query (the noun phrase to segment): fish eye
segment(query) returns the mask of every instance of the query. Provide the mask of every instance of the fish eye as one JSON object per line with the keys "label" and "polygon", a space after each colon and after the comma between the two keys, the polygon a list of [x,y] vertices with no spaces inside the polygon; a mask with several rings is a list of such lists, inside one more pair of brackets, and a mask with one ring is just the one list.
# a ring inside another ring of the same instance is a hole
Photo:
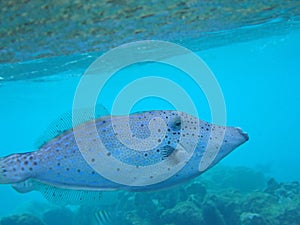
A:
{"label": "fish eye", "polygon": [[182,117],[178,116],[175,118],[174,119],[172,122],[172,125],[171,126],[173,130],[180,130],[181,128],[182,120],[181,122],[181,118]]}

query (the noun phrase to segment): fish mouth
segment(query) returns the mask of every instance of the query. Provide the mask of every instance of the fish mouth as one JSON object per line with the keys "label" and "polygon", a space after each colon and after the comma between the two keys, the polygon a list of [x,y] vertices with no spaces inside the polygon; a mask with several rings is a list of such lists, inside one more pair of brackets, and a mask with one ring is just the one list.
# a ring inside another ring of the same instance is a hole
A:
{"label": "fish mouth", "polygon": [[242,132],[241,134],[243,135],[246,141],[248,141],[249,140],[249,136],[247,132]]}
{"label": "fish mouth", "polygon": [[241,135],[245,140],[245,142],[249,140],[249,136],[247,132],[245,132],[239,127],[236,128]]}

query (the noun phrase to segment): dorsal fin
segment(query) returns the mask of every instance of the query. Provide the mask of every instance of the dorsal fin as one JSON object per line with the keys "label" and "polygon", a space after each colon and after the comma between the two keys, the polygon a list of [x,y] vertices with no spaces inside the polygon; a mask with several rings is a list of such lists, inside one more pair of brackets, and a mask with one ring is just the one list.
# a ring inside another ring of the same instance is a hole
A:
{"label": "dorsal fin", "polygon": [[[62,114],[59,118],[55,120],[50,124],[46,130],[37,140],[34,146],[38,149],[45,144],[45,143],[61,134],[66,131],[72,128],[73,128],[72,119],[72,112],[69,112]],[[75,110],[76,116],[75,126],[76,126],[91,120],[95,118],[98,118],[104,116],[109,115],[108,111],[103,105],[99,104],[94,108],[89,108],[77,109]]]}

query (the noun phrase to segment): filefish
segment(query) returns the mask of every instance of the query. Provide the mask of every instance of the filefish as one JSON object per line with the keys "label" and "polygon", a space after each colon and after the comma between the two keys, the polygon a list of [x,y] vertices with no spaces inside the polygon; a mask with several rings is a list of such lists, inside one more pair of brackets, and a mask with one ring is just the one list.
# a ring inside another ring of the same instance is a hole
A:
{"label": "filefish", "polygon": [[[65,120],[60,119],[62,125],[55,125],[51,132],[55,131],[53,136],[35,151],[24,153],[14,154],[0,158],[0,184],[10,184],[19,192],[24,193],[35,190],[40,191],[47,199],[62,202],[63,199],[67,199],[67,203],[73,204],[103,200],[104,192],[110,190],[145,191],[160,190],[189,180],[199,175],[216,164],[234,149],[248,140],[248,135],[239,128],[226,126],[219,126],[206,122],[186,113],[172,110],[153,110],[122,116],[104,116],[87,121],[69,129],[64,129]],[[97,132],[92,131],[94,125]],[[103,145],[98,145],[100,140]]]}

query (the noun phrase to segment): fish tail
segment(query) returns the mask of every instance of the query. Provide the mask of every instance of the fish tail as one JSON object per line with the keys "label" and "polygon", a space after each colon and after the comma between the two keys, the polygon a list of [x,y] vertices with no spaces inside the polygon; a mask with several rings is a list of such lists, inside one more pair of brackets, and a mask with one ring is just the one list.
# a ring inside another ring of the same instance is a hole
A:
{"label": "fish tail", "polygon": [[26,159],[30,153],[22,153],[20,154],[13,154],[5,157],[1,157],[0,160],[0,184],[10,184],[22,182],[30,177],[30,170],[26,170],[26,166],[24,164]]}

